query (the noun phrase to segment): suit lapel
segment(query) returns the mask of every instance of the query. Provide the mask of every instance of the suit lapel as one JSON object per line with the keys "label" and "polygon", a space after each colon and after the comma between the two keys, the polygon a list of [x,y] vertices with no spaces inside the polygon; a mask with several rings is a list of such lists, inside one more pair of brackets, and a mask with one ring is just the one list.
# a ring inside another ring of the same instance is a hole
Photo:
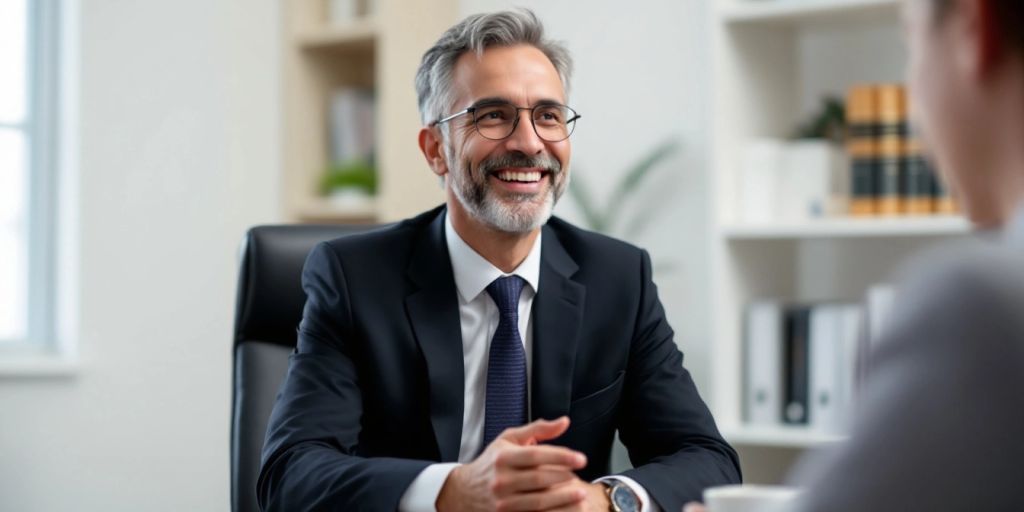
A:
{"label": "suit lapel", "polygon": [[532,419],[553,419],[569,412],[578,335],[581,324],[585,295],[585,286],[569,279],[579,267],[564,249],[553,230],[548,226],[544,226],[539,283],[539,290],[532,308],[534,316],[532,366]]}
{"label": "suit lapel", "polygon": [[422,234],[416,245],[407,274],[418,289],[404,299],[406,312],[426,362],[429,385],[430,409],[431,421],[442,461],[451,462],[458,460],[464,409],[464,363],[459,312],[453,274],[444,235],[443,208]]}

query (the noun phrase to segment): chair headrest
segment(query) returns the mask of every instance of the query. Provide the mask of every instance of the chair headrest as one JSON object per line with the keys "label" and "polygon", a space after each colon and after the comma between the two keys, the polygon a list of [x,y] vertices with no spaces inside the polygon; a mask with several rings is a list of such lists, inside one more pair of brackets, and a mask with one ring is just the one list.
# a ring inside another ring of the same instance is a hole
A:
{"label": "chair headrest", "polygon": [[372,225],[265,225],[251,228],[244,237],[240,251],[240,268],[238,284],[235,324],[235,344],[250,340],[256,340],[290,346],[294,346],[296,342],[296,329],[301,319],[305,298],[301,285],[301,272],[308,254],[318,242],[373,229]]}

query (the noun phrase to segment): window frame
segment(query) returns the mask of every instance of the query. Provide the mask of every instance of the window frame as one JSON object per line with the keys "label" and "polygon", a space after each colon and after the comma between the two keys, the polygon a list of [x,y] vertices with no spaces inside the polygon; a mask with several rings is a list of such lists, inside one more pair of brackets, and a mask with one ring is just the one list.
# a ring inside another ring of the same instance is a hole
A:
{"label": "window frame", "polygon": [[27,318],[24,338],[3,339],[0,355],[54,353],[59,351],[57,340],[57,313],[58,307],[56,290],[57,260],[57,180],[60,145],[58,116],[61,110],[60,79],[61,22],[59,0],[27,0],[26,5],[26,108],[24,117],[20,122],[0,124],[4,128],[20,131],[24,137],[27,175],[25,234],[27,274],[25,303]]}

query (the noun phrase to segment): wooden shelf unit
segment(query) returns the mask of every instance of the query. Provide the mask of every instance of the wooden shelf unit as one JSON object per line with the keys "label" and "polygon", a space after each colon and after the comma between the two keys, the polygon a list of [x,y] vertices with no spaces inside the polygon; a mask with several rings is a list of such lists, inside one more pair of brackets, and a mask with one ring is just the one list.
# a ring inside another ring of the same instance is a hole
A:
{"label": "wooden shelf unit", "polygon": [[[330,24],[326,0],[281,0],[282,17],[284,21],[282,48],[282,199],[284,216],[288,221],[355,223],[392,221],[411,216],[437,205],[445,199],[436,177],[430,171],[418,149],[417,134],[421,126],[414,88],[414,76],[423,53],[457,18],[456,0],[425,0],[414,2],[395,0],[377,0],[376,15],[340,24]],[[347,209],[329,206],[319,191],[319,183],[329,164],[328,114],[331,94],[341,87],[371,88],[376,100],[376,159],[378,190],[371,210],[364,208]]]}

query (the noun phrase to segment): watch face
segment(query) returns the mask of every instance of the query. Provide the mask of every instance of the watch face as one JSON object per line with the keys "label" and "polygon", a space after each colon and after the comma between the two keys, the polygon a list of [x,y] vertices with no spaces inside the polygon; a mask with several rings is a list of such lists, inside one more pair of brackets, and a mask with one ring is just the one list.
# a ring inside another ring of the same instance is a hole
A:
{"label": "watch face", "polygon": [[625,485],[620,484],[613,487],[610,498],[615,507],[622,512],[639,512],[640,509],[638,501],[632,491]]}

